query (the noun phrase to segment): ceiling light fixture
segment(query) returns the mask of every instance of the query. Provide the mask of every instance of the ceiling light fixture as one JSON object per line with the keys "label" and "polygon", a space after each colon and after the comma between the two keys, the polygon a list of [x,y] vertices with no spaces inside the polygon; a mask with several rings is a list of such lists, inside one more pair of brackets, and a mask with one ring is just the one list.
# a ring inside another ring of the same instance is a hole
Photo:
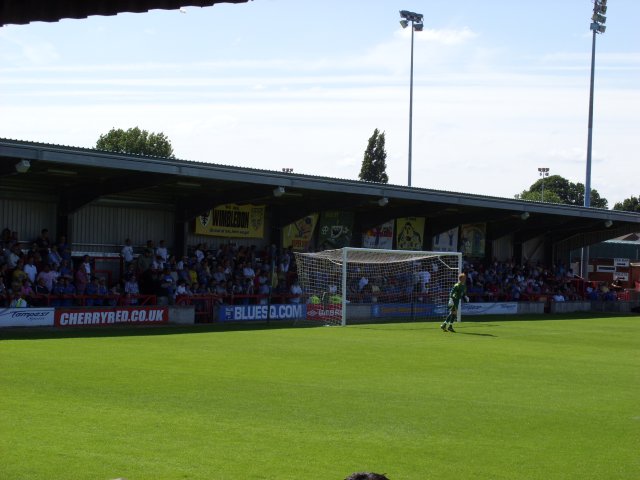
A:
{"label": "ceiling light fixture", "polygon": [[22,159],[15,166],[15,170],[19,173],[25,173],[29,170],[31,165],[29,161],[30,160]]}

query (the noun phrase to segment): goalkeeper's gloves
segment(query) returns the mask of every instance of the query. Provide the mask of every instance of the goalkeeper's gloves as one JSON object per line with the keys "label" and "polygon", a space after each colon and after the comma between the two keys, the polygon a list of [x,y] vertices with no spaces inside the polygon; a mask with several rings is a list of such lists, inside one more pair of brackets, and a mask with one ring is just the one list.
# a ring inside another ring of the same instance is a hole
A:
{"label": "goalkeeper's gloves", "polygon": [[454,301],[451,297],[448,302],[448,306],[450,307],[454,306]]}
{"label": "goalkeeper's gloves", "polygon": [[469,302],[469,298],[470,297],[466,296],[464,297],[466,302],[468,303]]}

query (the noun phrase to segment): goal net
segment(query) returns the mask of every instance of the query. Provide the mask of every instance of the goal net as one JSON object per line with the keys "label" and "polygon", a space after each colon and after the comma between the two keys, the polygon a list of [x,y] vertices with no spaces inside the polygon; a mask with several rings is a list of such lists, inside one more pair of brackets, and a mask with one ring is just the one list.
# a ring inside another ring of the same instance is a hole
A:
{"label": "goal net", "polygon": [[347,248],[310,253],[295,252],[298,278],[306,301],[306,320],[331,325],[345,325],[350,322],[361,321],[381,321],[393,319],[419,320],[433,320],[446,317],[449,292],[461,271],[462,257],[460,253],[371,249],[345,247]]}

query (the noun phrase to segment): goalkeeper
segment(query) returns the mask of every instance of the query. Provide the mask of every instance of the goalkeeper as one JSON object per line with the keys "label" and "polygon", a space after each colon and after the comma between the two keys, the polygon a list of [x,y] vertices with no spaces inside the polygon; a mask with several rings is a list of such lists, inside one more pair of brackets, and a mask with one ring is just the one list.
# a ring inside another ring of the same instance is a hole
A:
{"label": "goalkeeper", "polygon": [[453,322],[457,320],[457,315],[461,300],[463,297],[468,303],[469,299],[466,295],[467,291],[466,286],[466,275],[462,272],[458,277],[458,282],[454,284],[450,291],[448,304],[449,308],[449,313],[445,321],[441,324],[440,328],[444,331],[455,332],[453,328]]}

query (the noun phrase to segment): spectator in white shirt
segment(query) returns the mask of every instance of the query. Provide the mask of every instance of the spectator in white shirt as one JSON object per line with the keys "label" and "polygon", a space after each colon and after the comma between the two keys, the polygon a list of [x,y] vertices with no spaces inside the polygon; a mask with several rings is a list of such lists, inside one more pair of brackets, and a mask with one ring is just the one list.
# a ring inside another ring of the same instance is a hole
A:
{"label": "spectator in white shirt", "polygon": [[125,241],[125,245],[122,248],[121,252],[121,256],[124,262],[125,266],[125,271],[128,270],[128,266],[134,261],[134,252],[132,244],[131,246],[131,241],[128,237]]}
{"label": "spectator in white shirt", "polygon": [[292,295],[289,300],[290,303],[294,304],[298,304],[301,302],[301,298],[303,291],[300,285],[298,280],[295,280],[291,286],[290,289],[290,294]]}
{"label": "spectator in white shirt", "polygon": [[160,240],[159,245],[156,249],[155,254],[155,255],[160,257],[164,263],[166,263],[168,258],[168,251],[166,247],[165,248],[165,244],[164,240]]}
{"label": "spectator in white shirt", "polygon": [[37,269],[34,263],[34,258],[29,255],[23,269],[25,273],[26,273],[30,283],[35,286],[38,273]]}

